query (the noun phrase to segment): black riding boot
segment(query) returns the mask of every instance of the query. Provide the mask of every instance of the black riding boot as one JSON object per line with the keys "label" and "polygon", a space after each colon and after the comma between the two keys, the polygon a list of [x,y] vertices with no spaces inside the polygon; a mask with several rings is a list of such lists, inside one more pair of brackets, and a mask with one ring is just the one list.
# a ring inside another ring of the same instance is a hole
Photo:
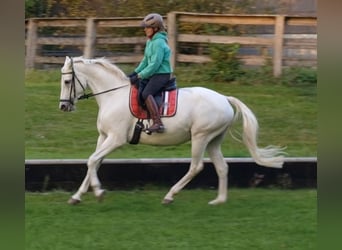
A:
{"label": "black riding boot", "polygon": [[152,95],[150,95],[146,98],[145,103],[147,108],[150,114],[153,121],[153,125],[147,129],[146,129],[147,131],[152,133],[153,132],[163,133],[164,131],[164,126],[161,121],[158,109],[158,107]]}

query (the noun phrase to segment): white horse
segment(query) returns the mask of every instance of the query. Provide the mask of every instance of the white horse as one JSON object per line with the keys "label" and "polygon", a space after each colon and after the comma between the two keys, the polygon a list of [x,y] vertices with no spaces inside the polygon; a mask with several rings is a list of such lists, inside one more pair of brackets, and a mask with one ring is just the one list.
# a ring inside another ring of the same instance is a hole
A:
{"label": "white horse", "polygon": [[[228,168],[221,151],[221,145],[226,133],[236,119],[242,115],[243,121],[243,129],[242,138],[251,155],[257,164],[268,167],[281,168],[284,161],[284,149],[277,146],[268,146],[264,148],[259,148],[257,142],[258,122],[252,111],[243,103],[235,97],[222,95],[212,90],[200,87],[191,87],[178,89],[178,112],[172,117],[163,117],[162,121],[166,127],[165,133],[141,134],[140,143],[158,145],[176,145],[192,140],[191,153],[191,163],[188,172],[171,188],[162,201],[163,204],[172,203],[175,195],[203,169],[203,158],[206,150],[215,167],[218,177],[218,194],[216,198],[208,203],[213,205],[226,202],[228,187]],[[92,59],[85,59],[81,57],[66,57],[64,65],[61,70],[61,88],[59,108],[63,111],[73,111],[78,99],[91,96],[95,98],[99,107],[97,122],[97,127],[99,135],[95,152],[89,158],[87,162],[87,173],[79,189],[69,200],[69,204],[76,204],[80,202],[82,194],[86,193],[90,185],[94,192],[95,197],[102,201],[104,193],[97,175],[97,171],[105,157],[114,150],[127,143],[131,140],[137,119],[131,114],[128,103],[131,84],[125,73],[116,66],[104,58]],[[91,90],[91,94],[84,94],[87,88]],[[232,104],[235,108],[235,113]]]}

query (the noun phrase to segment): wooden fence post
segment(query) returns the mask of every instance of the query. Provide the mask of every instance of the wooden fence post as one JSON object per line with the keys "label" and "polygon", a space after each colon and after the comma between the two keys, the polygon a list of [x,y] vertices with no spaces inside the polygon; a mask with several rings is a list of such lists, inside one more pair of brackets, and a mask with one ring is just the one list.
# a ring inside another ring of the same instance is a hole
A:
{"label": "wooden fence post", "polygon": [[93,58],[95,50],[96,36],[96,24],[94,18],[87,18],[86,29],[85,43],[84,52],[84,57],[87,58]]}
{"label": "wooden fence post", "polygon": [[275,33],[273,51],[273,73],[275,77],[277,77],[281,75],[282,71],[283,49],[283,41],[285,22],[285,16],[283,15],[277,15],[275,21]]}
{"label": "wooden fence post", "polygon": [[175,70],[177,58],[177,25],[176,14],[175,12],[171,12],[167,14],[167,25],[168,37],[168,41],[170,48],[172,52],[171,59],[171,65],[173,70]]}
{"label": "wooden fence post", "polygon": [[33,69],[35,65],[35,59],[37,51],[37,25],[36,20],[32,19],[29,19],[28,24],[27,38],[26,42],[27,42],[26,46],[26,50],[25,67],[28,69]]}

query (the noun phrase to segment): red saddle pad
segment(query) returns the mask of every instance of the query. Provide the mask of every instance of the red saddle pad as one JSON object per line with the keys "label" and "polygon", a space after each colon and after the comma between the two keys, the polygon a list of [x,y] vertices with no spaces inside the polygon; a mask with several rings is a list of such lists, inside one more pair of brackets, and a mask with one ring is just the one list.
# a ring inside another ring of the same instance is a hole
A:
{"label": "red saddle pad", "polygon": [[[176,113],[177,107],[178,89],[173,89],[175,90],[168,91],[164,91],[162,94],[162,103],[159,108],[159,112],[161,117],[170,117],[175,115]],[[140,119],[146,119],[150,118],[148,113],[147,110],[140,106],[138,102],[138,90],[135,86],[131,86],[130,95],[129,105],[131,113],[136,117]]]}

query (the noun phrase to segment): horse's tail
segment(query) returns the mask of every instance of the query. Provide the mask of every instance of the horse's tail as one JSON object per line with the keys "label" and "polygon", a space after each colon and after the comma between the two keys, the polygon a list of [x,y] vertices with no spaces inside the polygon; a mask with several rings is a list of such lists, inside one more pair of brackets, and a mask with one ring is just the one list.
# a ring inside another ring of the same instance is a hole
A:
{"label": "horse's tail", "polygon": [[242,102],[235,97],[227,96],[228,101],[234,106],[236,110],[234,120],[238,119],[242,114],[243,130],[242,137],[244,143],[247,147],[251,155],[257,164],[268,167],[281,168],[284,162],[284,155],[286,154],[281,147],[271,145],[264,148],[259,148],[257,144],[257,137],[259,125],[257,120],[253,112]]}

